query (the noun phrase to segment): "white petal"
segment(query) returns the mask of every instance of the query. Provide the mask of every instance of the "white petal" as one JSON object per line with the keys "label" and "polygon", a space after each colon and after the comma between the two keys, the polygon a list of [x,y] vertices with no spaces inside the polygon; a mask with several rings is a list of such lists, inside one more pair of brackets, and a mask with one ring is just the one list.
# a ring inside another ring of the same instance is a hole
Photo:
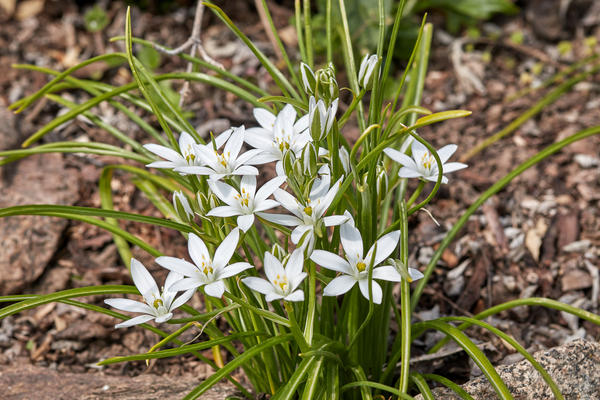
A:
{"label": "white petal", "polygon": [[[372,289],[373,303],[377,304],[381,304],[382,298],[382,290],[380,286],[376,281],[372,281]],[[360,290],[364,297],[368,300],[369,298],[368,279],[361,279],[359,282],[359,286]]]}
{"label": "white petal", "polygon": [[223,150],[223,154],[230,160],[237,158],[243,144],[244,140],[245,129],[243,125],[237,128],[233,128],[235,129],[229,138]]}
{"label": "white petal", "polygon": [[392,266],[382,266],[373,269],[372,275],[373,279],[378,279],[395,282],[401,282],[402,278],[399,272]]}
{"label": "white petal", "polygon": [[245,152],[238,157],[236,163],[238,165],[244,164],[253,165],[257,165],[262,164],[270,161],[264,161],[269,159],[268,157],[265,159],[260,157],[265,151],[261,149],[252,149]]}
{"label": "white petal", "polygon": [[149,151],[167,160],[174,162],[184,160],[180,153],[170,148],[161,145],[155,144],[147,144],[142,146]]}
{"label": "white petal", "polygon": [[413,140],[412,144],[411,145],[412,158],[417,162],[422,159],[423,155],[430,152],[429,151],[423,144],[416,140]]}
{"label": "white petal", "polygon": [[210,168],[202,166],[184,166],[180,167],[174,168],[175,171],[187,174],[205,175],[209,175],[214,174],[214,170]]}
{"label": "white petal", "polygon": [[153,315],[140,315],[115,325],[115,328],[124,328],[144,323],[155,318]]}
{"label": "white petal", "polygon": [[248,175],[250,176],[243,176],[241,180],[240,187],[240,191],[244,191],[250,195],[250,197],[255,197],[256,189],[256,177],[254,176]]}
{"label": "white petal", "polygon": [[443,165],[453,154],[454,154],[457,149],[457,145],[453,144],[449,144],[449,145],[444,146],[438,150],[437,151],[439,157]]}
{"label": "white petal", "polygon": [[274,288],[273,288],[272,284],[264,279],[255,277],[247,277],[242,279],[242,282],[251,289],[258,292],[266,295],[267,294],[273,292]]}
{"label": "white petal", "polygon": [[[215,144],[217,149],[220,149],[226,142],[230,137],[233,132],[233,129],[229,128],[220,134],[215,138]],[[212,150],[212,145],[210,142],[208,145],[211,150]]]}
{"label": "white petal", "polygon": [[340,178],[337,182],[332,185],[327,194],[322,200],[319,205],[314,212],[318,215],[322,216],[326,211],[329,207],[334,199],[341,185],[343,178]]}
{"label": "white petal", "polygon": [[184,278],[174,283],[169,289],[171,291],[184,291],[191,290],[203,285],[205,283],[201,281],[200,280],[200,279],[196,277],[191,277],[193,278]]}
{"label": "white petal", "polygon": [[348,219],[346,216],[332,215],[334,216],[328,216],[323,218],[324,225],[328,227],[333,226],[337,226],[345,223]]}
{"label": "white petal", "polygon": [[[262,151],[256,154],[252,154],[252,158],[246,161],[247,164],[254,165],[260,165],[268,163],[279,160],[280,156],[271,151]],[[246,155],[249,151],[245,153],[242,155]],[[239,157],[243,160],[242,156]]]}
{"label": "white petal", "polygon": [[210,255],[206,246],[202,239],[197,236],[193,233],[190,233],[188,237],[188,251],[193,261],[197,266],[201,266],[203,262],[207,262],[211,260]]}
{"label": "white petal", "polygon": [[326,296],[337,296],[344,293],[348,292],[354,285],[356,281],[352,276],[346,275],[342,275],[335,278],[324,288],[323,295]]}
{"label": "white petal", "polygon": [[240,210],[231,206],[219,206],[211,210],[206,214],[207,216],[226,217],[236,216],[241,214]]}
{"label": "white petal", "polygon": [[263,200],[258,203],[255,203],[253,212],[254,210],[255,214],[256,212],[265,211],[271,209],[280,205],[280,203],[274,200],[268,199],[267,200]]}
{"label": "white petal", "polygon": [[294,196],[282,189],[276,189],[273,194],[276,200],[285,208],[296,216],[301,219],[302,217],[298,209],[300,205]]}
{"label": "white petal", "polygon": [[[188,277],[193,276],[197,273],[198,269],[195,265],[185,260],[173,257],[162,256],[155,259],[156,263],[167,269]],[[170,287],[170,285],[165,285],[166,288]]]}
{"label": "white petal", "polygon": [[145,298],[150,293],[158,293],[159,291],[156,283],[154,279],[148,271],[143,264],[134,258],[132,258],[130,267],[131,275],[135,285],[139,291]]}
{"label": "white petal", "polygon": [[156,317],[155,319],[156,323],[163,323],[169,320],[173,317],[173,314],[169,312],[169,313],[162,315]]}
{"label": "white petal", "polygon": [[250,128],[246,130],[244,139],[246,143],[255,148],[264,150],[272,148],[273,142],[273,135],[272,131],[259,128]]}
{"label": "white petal", "polygon": [[304,301],[304,294],[302,290],[297,290],[285,297],[284,296],[284,300],[294,302]]}
{"label": "white petal", "polygon": [[277,177],[270,180],[261,186],[256,193],[255,198],[255,202],[261,202],[269,197],[278,188],[286,181],[286,177]]}
{"label": "white petal", "polygon": [[231,174],[232,175],[258,175],[259,173],[258,169],[252,166],[247,165],[243,165],[235,169]]}
{"label": "white petal", "polygon": [[[435,175],[423,177],[425,179],[432,182],[437,182],[437,181],[439,174],[436,173]],[[442,176],[441,184],[447,184],[448,180],[448,178],[444,176]]]}
{"label": "white petal", "polygon": [[268,302],[273,302],[271,301],[282,299],[284,296],[274,291],[271,292],[267,294],[266,293],[265,300]]}
{"label": "white petal", "polygon": [[151,307],[144,303],[128,299],[117,298],[115,299],[105,299],[104,302],[110,306],[119,310],[133,312],[149,314],[153,313]]}
{"label": "white petal", "polygon": [[253,225],[255,219],[253,214],[248,214],[250,215],[240,215],[237,219],[237,224],[240,229],[244,232],[247,232],[249,228]]}
{"label": "white petal", "polygon": [[466,168],[469,166],[467,164],[456,162],[452,162],[443,165],[443,174],[448,173],[456,171],[462,169]]}
{"label": "white petal", "polygon": [[[290,286],[289,290],[294,291],[300,284],[308,275],[306,272],[302,272],[294,276],[290,276],[288,273],[289,282]],[[302,252],[304,251],[300,249],[298,249]]]}
{"label": "white petal", "polygon": [[304,115],[304,116],[298,119],[294,125],[294,130],[296,134],[300,134],[306,130],[307,128],[308,130],[309,120],[308,115]]}
{"label": "white petal", "polygon": [[353,260],[362,259],[363,255],[363,245],[362,238],[360,232],[354,225],[349,223],[344,223],[346,224],[341,225],[340,232],[340,237],[342,244],[344,250],[349,260]]}
{"label": "white petal", "polygon": [[276,280],[278,275],[281,276],[285,275],[284,269],[280,261],[274,256],[270,252],[265,252],[264,259],[264,270],[267,277],[270,282]]}
{"label": "white petal", "polygon": [[273,125],[275,121],[276,117],[273,113],[263,108],[254,108],[253,113],[255,119],[264,129],[271,130],[273,129]]}
{"label": "white petal", "polygon": [[423,174],[415,169],[413,169],[409,167],[401,167],[398,173],[398,176],[402,178],[414,178],[421,177],[424,175]]}
{"label": "white petal", "polygon": [[236,275],[243,271],[253,267],[252,265],[246,262],[239,262],[227,266],[223,269],[219,275],[219,279],[225,279]]}
{"label": "white petal", "polygon": [[147,168],[155,168],[159,169],[168,168],[173,169],[175,168],[179,165],[175,163],[170,161],[157,161],[146,165]]}
{"label": "white petal", "polygon": [[[388,233],[376,241],[377,248],[373,265],[375,266],[379,264],[389,256],[393,252],[397,245],[400,237],[400,231],[399,230]],[[369,250],[365,258],[365,262],[370,262],[371,260],[372,253],[375,247],[375,243]]]}
{"label": "white petal", "polygon": [[299,243],[302,238],[308,231],[311,231],[315,228],[311,225],[299,225],[292,231],[291,235],[291,239],[292,243],[297,244]]}
{"label": "white petal", "polygon": [[295,226],[301,224],[302,222],[300,219],[294,216],[285,214],[274,214],[268,213],[258,212],[257,215],[266,220],[280,225],[287,226]]}
{"label": "white petal", "polygon": [[417,166],[415,162],[412,158],[407,155],[396,150],[391,148],[385,148],[384,152],[389,158],[411,169],[416,170]]}
{"label": "white petal", "polygon": [[346,260],[339,256],[333,253],[327,251],[321,250],[314,250],[310,257],[311,260],[322,267],[327,269],[348,274],[352,274],[352,270],[349,264]]}
{"label": "white petal", "polygon": [[163,290],[164,292],[168,292],[168,288],[177,281],[183,278],[184,276],[185,275],[174,271],[170,271],[168,274],[163,286]]}
{"label": "white petal", "polygon": [[414,281],[421,279],[424,277],[424,274],[422,273],[418,270],[413,268],[409,268],[409,275],[412,279]]}
{"label": "white petal", "polygon": [[239,194],[236,189],[225,183],[218,181],[208,181],[208,184],[212,192],[221,200],[231,206],[235,201],[234,196]]}
{"label": "white petal", "polygon": [[179,297],[177,297],[172,303],[169,311],[175,310],[176,309],[187,302],[194,294],[196,292],[195,288],[184,291]]}
{"label": "white petal", "polygon": [[232,256],[236,249],[239,241],[240,231],[238,228],[232,230],[215,251],[213,262],[213,266],[218,269],[220,269],[227,265]]}
{"label": "white petal", "polygon": [[204,290],[207,295],[218,298],[222,297],[223,294],[225,290],[225,286],[222,280],[218,280],[216,281],[211,283],[204,286]]}
{"label": "white petal", "polygon": [[304,256],[302,250],[296,249],[290,256],[286,264],[285,269],[286,274],[290,280],[294,277],[300,274],[303,270],[304,260]]}

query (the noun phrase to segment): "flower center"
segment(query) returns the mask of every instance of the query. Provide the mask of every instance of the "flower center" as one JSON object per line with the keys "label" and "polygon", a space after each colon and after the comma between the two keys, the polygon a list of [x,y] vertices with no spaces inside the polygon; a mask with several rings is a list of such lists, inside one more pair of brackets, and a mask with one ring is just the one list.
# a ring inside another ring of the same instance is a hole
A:
{"label": "flower center", "polygon": [[287,276],[278,274],[276,278],[273,282],[274,286],[278,287],[281,291],[282,293],[286,293],[287,289],[289,285],[288,281]]}
{"label": "flower center", "polygon": [[225,168],[228,168],[228,160],[230,156],[230,154],[228,151],[226,155],[224,154],[220,154],[216,151],[215,150],[215,154],[217,158],[217,162],[222,166]]}
{"label": "flower center", "polygon": [[425,152],[427,153],[424,153],[421,160],[421,164],[425,169],[430,170],[432,166],[433,166],[435,162],[435,158],[429,152]]}
{"label": "flower center", "polygon": [[312,216],[312,214],[313,210],[311,206],[308,206],[304,208],[304,214],[305,212],[308,216]]}
{"label": "flower center", "polygon": [[239,201],[240,205],[244,207],[248,208],[250,203],[250,196],[248,192],[247,193],[243,187],[240,194],[238,194],[234,195],[234,198]]}
{"label": "flower center", "polygon": [[277,139],[277,143],[279,150],[283,153],[290,148],[289,142],[285,140],[279,139]]}
{"label": "flower center", "polygon": [[366,268],[366,264],[363,262],[358,262],[356,265],[357,269],[359,272],[363,272]]}
{"label": "flower center", "polygon": [[155,299],[153,303],[154,308],[158,310],[160,306],[162,306],[164,305],[162,299]]}

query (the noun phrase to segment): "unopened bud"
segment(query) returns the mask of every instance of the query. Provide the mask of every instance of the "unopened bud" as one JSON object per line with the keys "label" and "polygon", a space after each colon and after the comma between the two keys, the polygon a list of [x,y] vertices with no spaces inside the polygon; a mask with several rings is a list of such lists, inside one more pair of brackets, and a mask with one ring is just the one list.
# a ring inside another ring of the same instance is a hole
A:
{"label": "unopened bud", "polygon": [[271,254],[277,258],[282,263],[287,254],[285,251],[279,244],[276,243],[272,245]]}
{"label": "unopened bud", "polygon": [[327,137],[327,136],[331,131],[337,110],[339,98],[335,98],[327,108],[321,98],[317,102],[312,95],[309,102],[309,128],[311,136],[314,142],[317,143]]}
{"label": "unopened bud", "polygon": [[376,188],[378,197],[383,197],[387,194],[388,188],[388,178],[386,169],[381,165],[377,165],[376,170]]}
{"label": "unopened bud", "polygon": [[315,75],[311,68],[306,64],[302,62],[300,65],[300,71],[302,82],[303,87],[306,93],[310,94],[310,95],[314,94],[316,83]]}
{"label": "unopened bud", "polygon": [[303,170],[304,175],[310,178],[316,175],[318,169],[317,162],[318,157],[316,148],[314,144],[309,142],[307,143],[302,151],[301,160],[302,160]]}
{"label": "unopened bud", "polygon": [[173,205],[176,212],[180,219],[185,222],[189,222],[193,220],[194,216],[194,213],[186,196],[182,191],[175,191],[173,194]]}
{"label": "unopened bud", "polygon": [[335,99],[339,97],[339,90],[337,82],[335,78],[335,70],[332,63],[329,63],[327,67],[317,70],[315,75],[316,79],[316,97],[322,98],[328,106]]}
{"label": "unopened bud", "polygon": [[378,77],[379,73],[379,59],[377,55],[370,55],[366,54],[363,59],[360,66],[358,76],[358,82],[360,86],[366,90],[370,90],[372,87],[375,74],[374,72],[375,70]]}
{"label": "unopened bud", "polygon": [[295,156],[294,152],[288,149],[284,153],[282,162],[283,164],[283,169],[286,176],[294,176],[294,168]]}
{"label": "unopened bud", "polygon": [[348,152],[345,147],[341,146],[339,151],[339,155],[340,161],[344,170],[345,174],[349,174],[350,170],[350,157]]}

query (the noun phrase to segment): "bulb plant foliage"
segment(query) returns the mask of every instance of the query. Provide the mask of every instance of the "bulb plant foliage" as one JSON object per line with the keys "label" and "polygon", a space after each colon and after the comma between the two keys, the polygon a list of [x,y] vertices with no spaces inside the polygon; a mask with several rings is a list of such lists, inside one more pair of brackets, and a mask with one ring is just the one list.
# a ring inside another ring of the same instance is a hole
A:
{"label": "bulb plant foliage", "polygon": [[[133,54],[134,43],[150,44],[131,36],[131,17],[128,10],[124,41],[126,52],[99,56],[59,74],[37,93],[12,105],[21,111],[42,96],[71,109],[35,133],[25,144],[29,145],[60,124],[82,114],[123,142],[123,147],[99,143],[61,142],[0,153],[2,165],[37,152],[80,152],[118,156],[136,163],[105,166],[99,181],[102,209],[45,205],[1,209],[0,215],[37,214],[79,219],[111,231],[124,263],[129,267],[135,286],[102,286],[74,289],[43,296],[0,298],[4,301],[22,300],[0,310],[0,318],[55,300],[120,318],[116,328],[149,329],[157,333],[157,344],[147,353],[100,361],[100,365],[191,353],[214,368],[214,375],[199,384],[186,398],[198,398],[220,379],[230,380],[247,399],[265,393],[276,399],[338,399],[409,398],[419,391],[428,397],[428,381],[442,383],[468,399],[458,386],[435,374],[422,375],[410,368],[411,343],[428,329],[439,330],[463,347],[492,383],[501,399],[512,396],[481,350],[462,331],[469,325],[480,325],[509,342],[538,368],[556,396],[562,398],[554,382],[516,341],[480,319],[503,309],[530,304],[526,298],[452,325],[450,318],[414,323],[411,315],[436,260],[422,272],[409,265],[408,222],[410,216],[427,205],[442,184],[451,184],[449,174],[468,166],[449,160],[458,148],[450,143],[436,151],[418,132],[419,127],[469,115],[468,111],[454,109],[434,114],[419,105],[432,34],[432,25],[423,23],[396,97],[385,100],[383,83],[391,79],[391,62],[404,1],[399,1],[389,40],[383,1],[376,2],[381,21],[377,54],[354,56],[347,24],[338,30],[328,29],[327,58],[314,59],[309,2],[295,11],[301,61],[292,61],[281,44],[287,70],[281,71],[212,3],[205,4],[252,50],[276,84],[270,94],[246,79],[198,58],[185,57],[202,71],[153,75]],[[164,95],[159,81],[181,79],[215,85],[252,104],[254,121],[202,139],[179,109]],[[165,215],[165,219],[113,211],[110,181],[114,169],[131,174],[138,189]],[[165,243],[164,254],[121,228],[117,220],[131,220],[177,230],[188,240],[188,254],[175,254]],[[72,73],[84,65],[117,57],[128,62],[135,80],[122,88],[74,77]],[[96,116],[92,107],[106,100],[149,134],[143,146]],[[147,269],[130,255],[133,244],[155,257],[155,263],[170,271],[161,290]],[[56,94],[62,81],[91,94],[91,100],[77,106]],[[598,322],[597,316],[551,300],[536,302]],[[77,302],[70,298],[104,293],[110,309]],[[153,126],[121,103],[125,102],[154,114],[161,130]],[[597,133],[597,128],[559,143],[527,165],[531,165],[570,142]],[[202,333],[194,343],[183,344],[178,338],[184,331],[200,327]],[[231,373],[242,368],[253,388],[242,386]],[[333,56],[333,34],[342,44],[343,62]],[[329,11],[333,8],[345,19],[344,2],[327,1]],[[346,135],[350,124],[360,127],[360,135],[354,143]],[[197,310],[188,305],[193,295],[201,299],[203,307]],[[349,88],[339,88],[340,70],[348,81]],[[491,189],[493,194],[509,182],[516,174]],[[144,302],[122,298],[123,294],[136,295]],[[212,359],[198,351],[213,348]],[[173,348],[160,350],[170,342]]]}

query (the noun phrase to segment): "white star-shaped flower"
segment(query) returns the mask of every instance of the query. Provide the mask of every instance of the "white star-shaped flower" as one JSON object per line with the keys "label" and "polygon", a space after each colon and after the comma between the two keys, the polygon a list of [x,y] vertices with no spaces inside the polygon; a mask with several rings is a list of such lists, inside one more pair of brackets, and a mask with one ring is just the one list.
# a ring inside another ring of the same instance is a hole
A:
{"label": "white star-shaped flower", "polygon": [[304,301],[304,294],[302,290],[296,290],[297,288],[307,275],[303,270],[304,260],[302,250],[296,249],[290,256],[284,268],[281,262],[274,256],[266,251],[264,259],[264,270],[268,280],[255,277],[247,277],[242,279],[242,282],[251,289],[266,295],[266,301],[270,302],[274,300],[283,299],[287,301]]}
{"label": "white star-shaped flower", "polygon": [[[393,160],[403,165],[398,174],[402,178],[422,178],[429,181],[436,182],[439,175],[438,167],[435,158],[423,144],[415,140],[411,144],[412,157],[409,156],[391,148],[384,149],[385,154]],[[443,174],[453,172],[467,167],[467,165],[459,162],[446,162],[454,153],[458,147],[454,144],[449,144],[437,150],[438,155],[442,163]],[[447,176],[442,176],[442,183],[448,183]]]}
{"label": "white star-shaped flower", "polygon": [[242,177],[239,191],[227,184],[219,181],[209,181],[209,185],[213,193],[222,201],[228,205],[216,207],[207,213],[207,216],[227,217],[238,216],[237,221],[238,227],[245,232],[251,227],[255,220],[254,213],[264,211],[280,205],[276,200],[267,199],[285,181],[286,177],[277,177],[265,183],[261,188],[256,191],[256,176],[247,175]]}
{"label": "white star-shaped flower", "polygon": [[297,157],[308,142],[312,141],[308,128],[308,114],[302,117],[296,121],[296,112],[292,105],[287,104],[277,116],[267,110],[260,108],[255,108],[253,113],[257,121],[262,127],[249,128],[246,132],[245,140],[250,146],[263,151],[258,160],[261,163],[276,161],[276,169],[279,176],[285,175],[282,162],[285,153],[291,150]]}
{"label": "white star-shaped flower", "polygon": [[132,278],[136,287],[146,302],[144,303],[128,299],[108,299],[104,300],[105,303],[119,310],[132,312],[143,313],[142,315],[132,318],[116,325],[115,328],[127,327],[144,323],[153,319],[158,323],[165,322],[172,318],[174,310],[184,304],[191,298],[195,291],[194,289],[187,290],[176,299],[175,298],[177,291],[170,287],[183,277],[175,272],[170,272],[165,281],[165,285],[161,293],[158,288],[154,279],[142,263],[132,257],[131,262],[131,272]]}
{"label": "white star-shaped flower", "polygon": [[341,185],[342,177],[330,187],[330,179],[329,170],[321,168],[322,175],[313,182],[309,196],[303,203],[299,202],[294,196],[282,189],[275,190],[274,196],[277,201],[293,215],[279,214],[259,213],[260,216],[272,222],[286,226],[295,226],[291,234],[291,239],[294,244],[298,244],[304,235],[308,235],[302,245],[308,245],[309,253],[313,249],[315,230],[320,229],[323,225],[327,227],[339,225],[346,221],[348,217],[336,215],[323,217],[336,195]]}
{"label": "white star-shaped flower", "polygon": [[[147,165],[147,167],[156,168],[164,168],[173,169],[181,167],[194,166],[200,166],[204,164],[202,156],[198,150],[200,148],[212,148],[212,143],[205,145],[201,145],[196,142],[191,135],[186,132],[182,132],[178,141],[180,153],[168,147],[156,144],[145,144],[144,147],[149,151],[167,160],[168,161],[156,161]],[[215,139],[215,143],[218,149],[227,141],[232,131],[230,130],[224,132]]]}
{"label": "white star-shaped flower", "polygon": [[207,175],[213,180],[218,180],[226,176],[237,175],[258,175],[258,170],[254,167],[247,164],[261,164],[260,160],[255,159],[263,151],[256,149],[248,151],[240,155],[240,151],[244,142],[245,128],[241,126],[232,131],[221,153],[217,149],[213,149],[210,145],[196,147],[197,153],[204,162],[202,166],[183,166],[175,168],[175,171],[188,174]]}
{"label": "white star-shaped flower", "polygon": [[192,233],[189,234],[188,245],[188,251],[194,263],[193,264],[183,259],[172,257],[163,256],[156,259],[157,263],[165,268],[185,276],[186,277],[176,282],[171,286],[170,290],[188,290],[203,286],[206,294],[215,297],[221,297],[225,290],[224,279],[231,277],[253,266],[246,262],[240,262],[228,265],[229,262],[237,246],[239,239],[240,231],[237,227],[226,237],[216,250],[212,258],[205,244],[199,237]]}
{"label": "white star-shaped flower", "polygon": [[[369,268],[372,262],[373,267],[372,276],[372,295],[374,304],[380,304],[382,300],[382,289],[375,279],[385,280],[395,282],[400,282],[402,277],[395,267],[389,265],[377,267],[382,262],[393,252],[397,245],[400,237],[400,231],[394,231],[387,234],[376,241],[364,256],[363,251],[363,241],[359,230],[354,226],[354,222],[350,214],[346,212],[348,219],[340,228],[340,236],[345,255],[345,259],[336,254],[322,250],[314,250],[310,257],[310,259],[324,268],[343,273],[334,279],[325,287],[323,294],[327,296],[336,296],[347,292],[358,282],[360,290],[364,297],[369,299],[369,291],[368,278]],[[417,270],[410,268],[409,274],[413,280],[419,279],[424,276]]]}

